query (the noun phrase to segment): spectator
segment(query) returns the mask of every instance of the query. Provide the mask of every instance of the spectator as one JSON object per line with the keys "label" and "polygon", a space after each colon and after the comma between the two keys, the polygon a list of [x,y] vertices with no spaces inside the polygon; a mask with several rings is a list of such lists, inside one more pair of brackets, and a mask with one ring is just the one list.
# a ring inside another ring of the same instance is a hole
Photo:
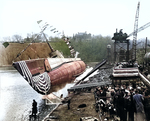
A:
{"label": "spectator", "polygon": [[129,110],[129,101],[130,97],[128,93],[129,93],[127,89],[125,92],[124,99],[124,117],[125,121],[127,121],[127,113]]}
{"label": "spectator", "polygon": [[110,103],[112,99],[111,96],[111,92],[108,90],[107,89],[106,96],[106,103],[109,104]]}
{"label": "spectator", "polygon": [[105,87],[104,86],[103,91],[100,96],[102,97],[105,102],[106,100],[106,96],[107,88]]}
{"label": "spectator", "polygon": [[133,100],[134,90],[135,89],[131,89],[130,92],[130,97],[128,103],[128,107],[129,117],[129,121],[134,121],[134,113],[136,109],[135,108],[135,104]]}
{"label": "spectator", "polygon": [[121,92],[119,97],[118,106],[119,104],[120,117],[120,121],[126,121],[127,119],[125,118],[127,118],[126,114],[126,110],[124,97],[124,93],[122,92]]}
{"label": "spectator", "polygon": [[146,90],[144,98],[144,102],[143,105],[144,103],[144,108],[146,119],[148,121],[150,121],[150,98],[147,91]]}
{"label": "spectator", "polygon": [[96,87],[96,93],[99,98],[101,94],[100,89],[99,87]]}
{"label": "spectator", "polygon": [[137,117],[136,121],[143,121],[144,119],[144,111],[143,102],[144,100],[142,95],[138,93],[137,89],[135,92],[135,95],[133,97],[134,103],[135,101],[136,111],[136,119]]}
{"label": "spectator", "polygon": [[33,115],[36,120],[37,107],[37,103],[33,98],[32,109],[32,117]]}
{"label": "spectator", "polygon": [[68,101],[68,111],[70,108],[70,98]]}

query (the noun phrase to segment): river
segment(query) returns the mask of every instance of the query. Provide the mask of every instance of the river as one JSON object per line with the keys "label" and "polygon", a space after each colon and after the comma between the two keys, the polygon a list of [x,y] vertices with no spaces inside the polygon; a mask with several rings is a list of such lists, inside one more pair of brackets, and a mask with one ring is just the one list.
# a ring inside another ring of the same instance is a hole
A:
{"label": "river", "polygon": [[[5,66],[1,67],[0,65],[0,121],[28,121],[29,119],[29,113],[30,115],[32,108],[32,103],[34,98],[37,102],[38,110],[41,114],[40,116],[39,114],[40,120],[40,121],[57,105],[45,105],[45,101],[41,98],[43,98],[43,95],[40,94],[35,91],[34,90],[20,74],[20,73],[11,66]],[[73,86],[75,84],[73,83],[69,84],[68,84],[64,87],[58,91],[53,93],[54,94],[58,96],[60,96],[62,93],[64,98],[65,97],[68,95],[67,89]],[[77,78],[79,80],[85,76],[91,69],[92,68],[88,68],[82,75]],[[91,66],[95,65],[95,63],[91,63],[87,66]]]}
{"label": "river", "polygon": [[[29,114],[31,112],[33,99],[35,99],[37,102],[38,106],[38,110],[44,110],[39,108],[43,108],[45,104],[44,102],[46,102],[42,99],[42,95],[33,90],[33,89],[21,75],[12,67],[0,67],[0,121],[21,121],[28,120]],[[59,94],[63,93],[64,96],[67,96],[67,88],[71,87],[73,85],[71,84],[67,84],[65,88],[59,91],[58,94],[61,93]],[[55,106],[51,107],[54,108]]]}

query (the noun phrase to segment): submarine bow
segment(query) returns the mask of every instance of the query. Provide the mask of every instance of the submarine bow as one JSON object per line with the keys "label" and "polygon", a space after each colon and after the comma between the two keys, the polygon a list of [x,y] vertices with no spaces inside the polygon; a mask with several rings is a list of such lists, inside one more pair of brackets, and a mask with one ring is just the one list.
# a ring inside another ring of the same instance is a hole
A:
{"label": "submarine bow", "polygon": [[[43,59],[39,59],[22,61],[14,62],[13,64],[14,68],[18,71],[29,84],[34,90],[41,94],[46,95],[50,93],[54,90],[55,90],[54,87],[64,84],[69,83],[77,76],[81,74],[85,71],[86,67],[85,63],[83,61],[79,60],[72,61],[71,59],[58,59],[48,58],[50,59],[45,58]],[[55,62],[55,63],[51,63],[52,61]],[[58,64],[56,64],[57,61]],[[56,66],[53,66],[54,65]]]}

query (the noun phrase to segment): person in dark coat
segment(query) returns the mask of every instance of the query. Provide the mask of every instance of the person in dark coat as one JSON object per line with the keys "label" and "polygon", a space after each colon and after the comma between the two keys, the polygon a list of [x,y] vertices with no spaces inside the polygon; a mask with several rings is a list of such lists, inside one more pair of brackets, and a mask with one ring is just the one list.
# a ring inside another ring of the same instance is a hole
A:
{"label": "person in dark coat", "polygon": [[134,90],[135,89],[131,89],[130,92],[130,96],[128,104],[128,108],[129,116],[129,121],[134,121],[134,112],[136,111],[135,107],[136,109],[135,104],[133,100],[133,98],[134,92],[133,94]]}
{"label": "person in dark coat", "polygon": [[70,99],[66,102],[68,102],[68,111],[70,108]]}
{"label": "person in dark coat", "polygon": [[120,121],[126,121],[127,120],[126,117],[127,119],[126,112],[125,101],[124,97],[124,93],[122,91],[120,94],[119,100],[118,104],[119,102],[119,106],[120,116]]}
{"label": "person in dark coat", "polygon": [[136,120],[139,121],[143,121],[144,119],[144,109],[143,102],[144,100],[143,95],[139,94],[138,89],[137,91],[136,89],[135,94],[133,97],[134,103],[135,101],[136,111]]}
{"label": "person in dark coat", "polygon": [[35,119],[36,118],[37,110],[37,103],[33,98],[32,109],[32,117],[33,115]]}
{"label": "person in dark coat", "polygon": [[144,101],[143,105],[144,103],[144,108],[146,119],[148,121],[150,121],[150,96],[149,96],[147,91],[146,93],[145,91]]}

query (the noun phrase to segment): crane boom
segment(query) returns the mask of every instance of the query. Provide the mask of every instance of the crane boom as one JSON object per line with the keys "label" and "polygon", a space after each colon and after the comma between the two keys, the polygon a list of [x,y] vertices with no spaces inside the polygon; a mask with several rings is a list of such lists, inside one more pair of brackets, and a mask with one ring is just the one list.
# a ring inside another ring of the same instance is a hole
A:
{"label": "crane boom", "polygon": [[136,46],[137,36],[138,28],[138,24],[139,12],[140,2],[138,2],[138,6],[137,7],[135,19],[134,28],[133,36],[133,40],[132,51],[133,49],[132,55],[132,59],[135,60],[136,60]]}
{"label": "crane boom", "polygon": [[[137,33],[149,27],[150,26],[150,22],[147,23],[139,28],[138,29]],[[135,32],[133,32],[129,34],[128,37],[132,36],[134,33]]]}

